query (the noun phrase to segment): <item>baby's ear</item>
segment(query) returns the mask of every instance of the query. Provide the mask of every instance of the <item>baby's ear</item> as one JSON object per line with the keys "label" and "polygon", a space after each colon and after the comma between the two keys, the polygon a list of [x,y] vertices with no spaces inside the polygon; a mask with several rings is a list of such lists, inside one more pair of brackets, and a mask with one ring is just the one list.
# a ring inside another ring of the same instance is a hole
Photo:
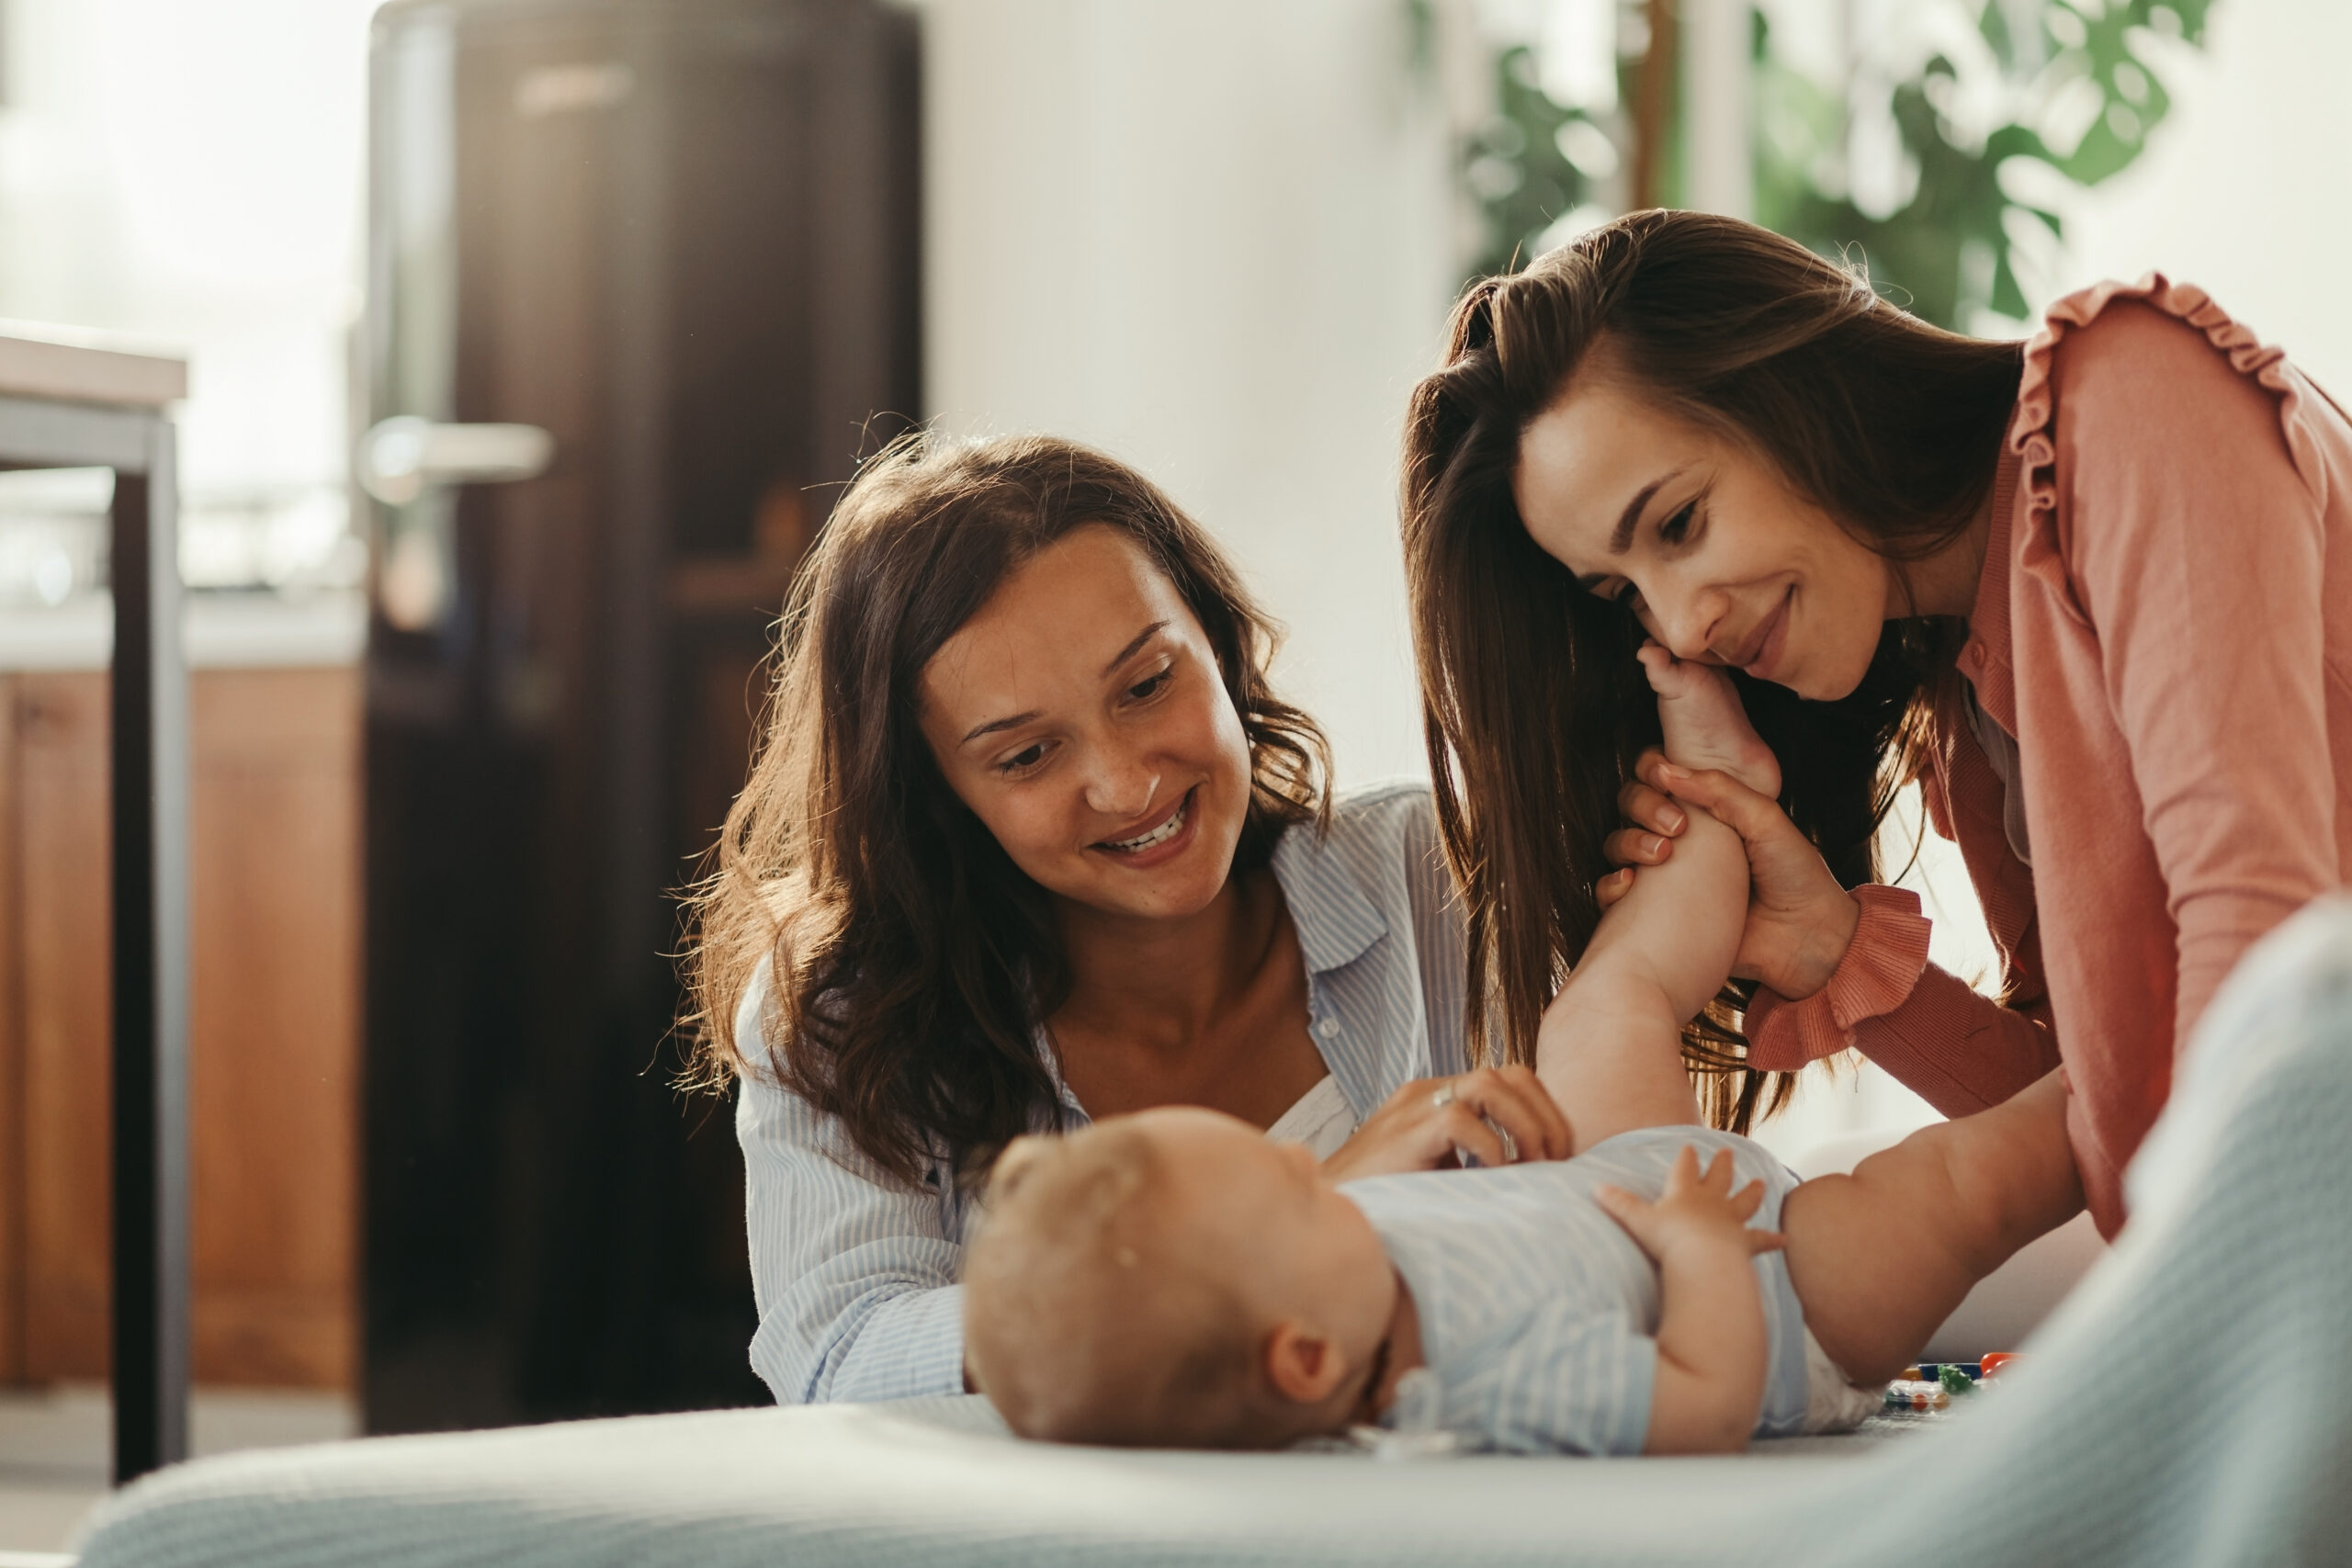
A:
{"label": "baby's ear", "polygon": [[1044,1140],[1030,1134],[1012,1140],[991,1165],[989,1180],[989,1190],[992,1201],[1001,1201],[1013,1192],[1026,1174],[1033,1169],[1045,1146]]}
{"label": "baby's ear", "polygon": [[1261,1349],[1262,1371],[1270,1385],[1286,1399],[1301,1404],[1319,1404],[1335,1391],[1349,1371],[1335,1344],[1295,1321],[1284,1319],[1267,1333]]}

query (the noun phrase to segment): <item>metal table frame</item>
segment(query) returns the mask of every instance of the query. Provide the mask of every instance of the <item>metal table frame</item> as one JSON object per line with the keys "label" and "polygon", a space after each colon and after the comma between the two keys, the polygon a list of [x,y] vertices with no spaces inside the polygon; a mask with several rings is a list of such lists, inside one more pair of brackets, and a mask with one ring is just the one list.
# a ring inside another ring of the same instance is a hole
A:
{"label": "metal table frame", "polygon": [[[152,406],[27,395],[0,377],[0,468],[101,467],[114,470],[110,569],[115,607],[110,711],[112,972],[111,1126],[113,1469],[118,1484],[186,1457],[189,1366],[188,1117],[188,713],[176,545],[175,434],[160,396]],[[134,356],[103,354],[96,359],[126,363]]]}

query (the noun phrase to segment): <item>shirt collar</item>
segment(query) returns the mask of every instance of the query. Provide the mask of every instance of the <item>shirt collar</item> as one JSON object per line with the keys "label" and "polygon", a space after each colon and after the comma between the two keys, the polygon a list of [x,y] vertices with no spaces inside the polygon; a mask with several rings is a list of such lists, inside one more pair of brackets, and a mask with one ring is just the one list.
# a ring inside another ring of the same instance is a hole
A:
{"label": "shirt collar", "polygon": [[[1388,933],[1386,920],[1317,828],[1309,822],[1288,829],[1277,842],[1271,866],[1283,895],[1308,972],[1317,976],[1351,964]],[[1360,1116],[1376,1100],[1375,1063],[1357,1063],[1340,1042],[1319,1034],[1315,1042]],[[1040,1023],[1035,1037],[1039,1055],[1075,1128],[1091,1121],[1064,1078],[1049,1032]]]}
{"label": "shirt collar", "polygon": [[1386,921],[1323,833],[1310,823],[1290,828],[1277,842],[1271,866],[1284,896],[1309,973],[1321,975],[1352,963],[1388,932]]}

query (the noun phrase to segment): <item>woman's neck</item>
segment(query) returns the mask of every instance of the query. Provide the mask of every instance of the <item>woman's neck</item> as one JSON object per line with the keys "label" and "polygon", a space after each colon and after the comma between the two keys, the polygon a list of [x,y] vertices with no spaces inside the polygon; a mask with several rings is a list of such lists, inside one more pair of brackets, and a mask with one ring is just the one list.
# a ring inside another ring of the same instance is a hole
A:
{"label": "woman's neck", "polygon": [[1055,1017],[1063,1023],[1166,1051],[1181,1051],[1206,1032],[1248,991],[1275,942],[1281,909],[1279,890],[1269,873],[1234,874],[1207,907],[1192,916],[1156,919],[1113,914],[1069,903],[1060,909],[1060,924],[1071,976],[1071,993]]}
{"label": "woman's neck", "polygon": [[1961,533],[1934,554],[1920,560],[1905,562],[1898,566],[1910,604],[1905,613],[1915,615],[1966,617],[1972,613],[1981,580],[1990,532],[1996,486],[1988,484],[1973,515]]}

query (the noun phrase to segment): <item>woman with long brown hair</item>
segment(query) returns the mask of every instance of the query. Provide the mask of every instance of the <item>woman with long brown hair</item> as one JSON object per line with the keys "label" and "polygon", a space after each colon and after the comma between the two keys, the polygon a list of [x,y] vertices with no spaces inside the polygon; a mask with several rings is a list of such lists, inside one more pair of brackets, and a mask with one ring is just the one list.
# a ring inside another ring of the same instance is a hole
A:
{"label": "woman with long brown hair", "polygon": [[[1406,444],[1404,535],[1441,821],[1468,897],[1472,974],[1495,987],[1509,1054],[1524,1057],[1542,1003],[1636,866],[1664,859],[1694,806],[1726,820],[1747,840],[1753,892],[1733,991],[1687,1047],[1717,1078],[1716,1112],[1736,1125],[1787,1090],[1766,1073],[1857,1046],[1951,1115],[1997,1102],[2063,1061],[2071,1089],[2070,1126],[2094,1215],[2110,1235],[2124,1218],[2120,1173],[2166,1098],[2174,1053],[2243,949],[2352,866],[2352,423],[2314,386],[2197,290],[2155,277],[2068,297],[2030,344],[1975,341],[1929,328],[1874,296],[1866,280],[1759,228],[1695,213],[1639,212],[1467,292],[1455,310],[1446,363],[1415,390]],[[1962,848],[2004,964],[1997,1000],[1927,963],[1928,926],[1912,895],[1875,885],[1874,830],[1896,787],[1917,779],[1936,828]],[[1648,637],[1678,658],[1727,666],[1784,777],[1777,802],[1717,773],[1666,766],[1635,650]]]}
{"label": "woman with long brown hair", "polygon": [[695,901],[700,931],[690,961],[707,1079],[736,1082],[760,1322],[751,1360],[782,1403],[948,1393],[964,1388],[959,1257],[982,1203],[971,1179],[1012,1137],[1165,1103],[1209,1105],[1311,1147],[1343,1175],[1568,1154],[1569,1130],[1527,1068],[1474,1068],[1464,1044],[1464,948],[1427,790],[1390,786],[1329,799],[1324,736],[1269,686],[1273,629],[1208,536],[1144,477],[1067,441],[1031,437],[972,443],[903,442],[865,466],[836,508],[790,596],[764,744]]}

